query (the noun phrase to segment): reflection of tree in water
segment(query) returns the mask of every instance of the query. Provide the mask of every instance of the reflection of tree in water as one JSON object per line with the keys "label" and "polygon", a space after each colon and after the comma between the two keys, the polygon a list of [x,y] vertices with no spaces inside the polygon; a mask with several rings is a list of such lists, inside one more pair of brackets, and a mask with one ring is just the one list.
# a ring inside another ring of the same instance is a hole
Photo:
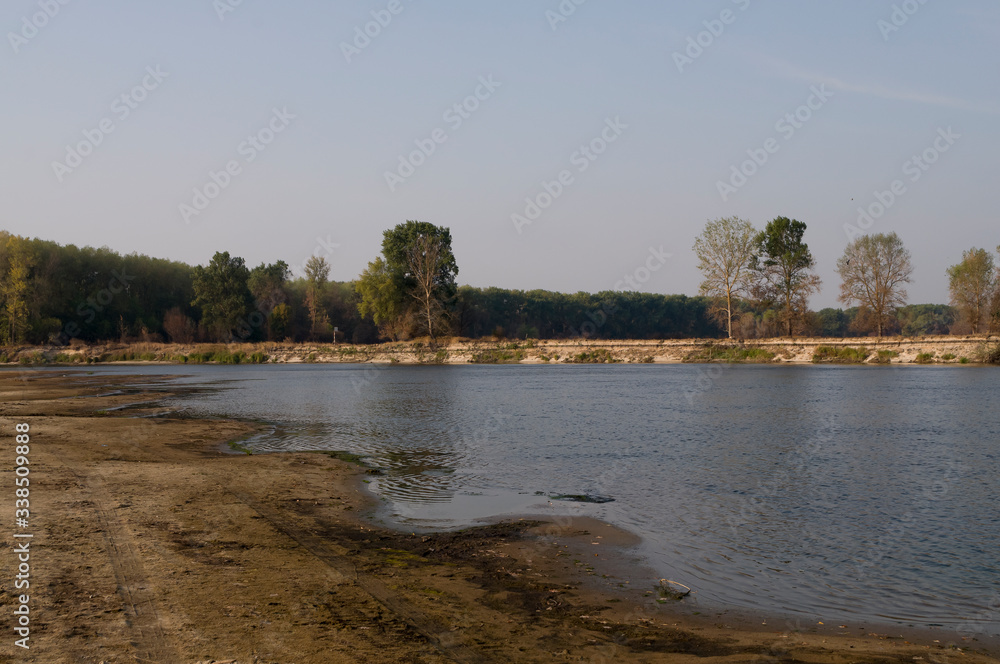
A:
{"label": "reflection of tree in water", "polygon": [[465,482],[455,472],[465,459],[463,430],[469,426],[459,420],[460,413],[455,384],[448,371],[430,369],[424,374],[407,383],[373,382],[360,396],[357,409],[361,420],[368,423],[368,436],[359,437],[358,445],[386,475],[378,480],[379,493],[390,499],[417,502],[448,502]]}

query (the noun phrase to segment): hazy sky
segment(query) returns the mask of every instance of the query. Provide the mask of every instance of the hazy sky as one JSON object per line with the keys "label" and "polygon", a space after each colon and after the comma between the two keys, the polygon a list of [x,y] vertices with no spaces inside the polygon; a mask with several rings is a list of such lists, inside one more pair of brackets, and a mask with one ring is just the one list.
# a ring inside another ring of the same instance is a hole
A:
{"label": "hazy sky", "polygon": [[[812,306],[835,305],[839,281],[833,267],[848,240],[844,224],[857,224],[859,207],[886,210],[869,224],[869,232],[898,232],[915,257],[911,302],[947,301],[945,269],[970,247],[1000,245],[997,211],[1000,200],[1000,5],[990,0],[853,0],[830,2],[739,0],[696,2],[581,0],[387,0],[344,2],[241,0],[102,1],[5,0],[0,11],[3,130],[0,134],[0,227],[22,235],[201,263],[223,249],[254,263],[282,259],[297,267],[313,252],[329,257],[334,280],[353,279],[379,251],[382,231],[410,218],[451,227],[462,284],[569,291],[610,289],[637,270],[642,291],[696,294],[700,278],[691,247],[707,219],[735,215],[762,225],[778,215],[803,220],[825,287]],[[661,269],[645,273],[650,250],[671,255]],[[547,208],[530,210],[527,198]]]}

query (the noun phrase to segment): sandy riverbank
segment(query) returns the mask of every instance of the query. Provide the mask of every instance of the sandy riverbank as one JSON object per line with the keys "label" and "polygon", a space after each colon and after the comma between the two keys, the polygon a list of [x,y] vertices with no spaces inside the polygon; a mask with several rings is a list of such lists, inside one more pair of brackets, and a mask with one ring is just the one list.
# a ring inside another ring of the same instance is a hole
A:
{"label": "sandy riverbank", "polygon": [[[15,649],[10,629],[0,644],[0,662],[162,662],[315,663],[358,662],[745,662],[750,661],[845,662],[998,662],[976,651],[977,641],[959,641],[960,651],[926,636],[923,643],[889,634],[838,633],[838,627],[728,626],[726,617],[692,616],[643,593],[655,581],[634,570],[628,579],[614,545],[628,545],[627,536],[599,522],[540,524],[521,520],[453,533],[424,535],[393,532],[371,524],[372,502],[358,487],[364,470],[322,454],[231,455],[225,443],[253,431],[253,425],[239,422],[137,417],[163,411],[155,401],[174,388],[145,379],[5,371],[0,374],[0,431],[7,440],[0,505],[8,516],[13,513],[14,424],[31,425],[31,606],[31,650]],[[3,606],[13,606],[16,560],[8,545],[0,560]],[[119,411],[105,409],[148,400],[148,405]]]}
{"label": "sandy riverbank", "polygon": [[1000,344],[1000,338],[980,335],[923,337],[766,339],[741,342],[713,339],[651,340],[510,340],[442,338],[432,345],[429,340],[386,343],[374,345],[268,343],[246,344],[171,344],[153,343],[74,345],[70,347],[30,346],[0,349],[0,364],[19,365],[73,365],[99,363],[141,362],[192,363],[294,363],[457,364],[514,364],[738,362],[789,364],[813,363],[818,349],[853,350],[846,359],[850,363],[881,364],[975,364],[986,348]]}

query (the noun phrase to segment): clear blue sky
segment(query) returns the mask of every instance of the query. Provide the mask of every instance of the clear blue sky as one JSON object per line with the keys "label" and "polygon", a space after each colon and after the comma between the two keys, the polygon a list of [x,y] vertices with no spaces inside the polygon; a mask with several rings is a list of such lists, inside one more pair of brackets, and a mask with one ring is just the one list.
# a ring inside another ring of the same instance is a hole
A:
{"label": "clear blue sky", "polygon": [[[868,230],[898,232],[915,257],[911,302],[946,302],[945,268],[960,259],[963,248],[1000,245],[998,166],[1000,150],[1000,6],[987,0],[901,0],[672,2],[587,0],[558,23],[559,0],[293,2],[244,1],[220,18],[219,6],[236,0],[106,1],[6,0],[0,10],[3,130],[0,134],[0,227],[21,234],[201,263],[225,249],[254,264],[281,259],[298,266],[325,240],[334,279],[353,279],[379,252],[382,230],[411,218],[451,227],[463,284],[572,291],[609,289],[645,263],[651,246],[672,255],[642,286],[643,291],[695,294],[700,280],[690,246],[708,218],[736,215],[761,225],[778,215],[803,220],[825,287],[812,306],[834,306],[839,283],[833,267],[848,240],[844,228],[897,179],[906,188]],[[511,219],[565,170],[570,182],[539,218],[518,233]],[[778,149],[725,202],[717,186],[756,149],[759,158],[769,138]],[[442,141],[411,175],[390,188],[385,175],[436,131]],[[397,10],[365,46],[345,55],[344,46],[390,5]],[[592,161],[574,154],[617,118],[626,127],[603,132],[616,140]],[[205,187],[217,197],[196,216],[180,212]],[[83,132],[102,139],[78,164],[66,149],[88,140]],[[209,175],[232,163],[237,174],[216,193]],[[703,51],[679,68],[675,58],[702,34]],[[262,150],[245,141],[270,125],[280,130]],[[927,149],[937,162],[922,169],[906,162]],[[821,86],[833,96],[800,110]],[[479,92],[463,116],[450,109]],[[776,124],[797,109],[805,122]],[[961,138],[937,141],[938,131],[950,129]],[[274,108],[296,116],[274,118]]]}

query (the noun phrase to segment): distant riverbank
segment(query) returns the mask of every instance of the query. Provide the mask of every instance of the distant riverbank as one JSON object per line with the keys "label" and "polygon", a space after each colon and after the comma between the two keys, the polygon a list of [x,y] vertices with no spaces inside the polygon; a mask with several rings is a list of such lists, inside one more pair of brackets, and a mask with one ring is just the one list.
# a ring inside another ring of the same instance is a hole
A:
{"label": "distant riverbank", "polygon": [[493,364],[714,363],[752,363],[922,364],[974,364],[995,361],[1000,338],[988,336],[936,336],[912,338],[788,338],[740,341],[713,339],[657,340],[476,340],[452,338],[367,345],[306,343],[204,344],[121,343],[68,346],[28,346],[0,349],[0,363],[29,366],[110,363],[237,364],[294,363],[471,364]]}

